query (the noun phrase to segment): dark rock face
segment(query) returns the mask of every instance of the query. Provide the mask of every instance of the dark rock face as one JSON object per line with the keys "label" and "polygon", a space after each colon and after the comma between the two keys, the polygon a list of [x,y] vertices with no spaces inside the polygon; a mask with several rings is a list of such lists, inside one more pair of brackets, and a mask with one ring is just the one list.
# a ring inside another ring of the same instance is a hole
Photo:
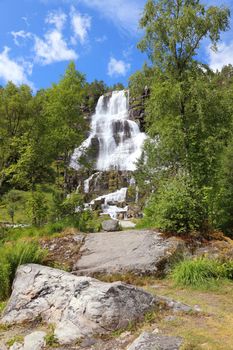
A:
{"label": "dark rock face", "polygon": [[144,132],[145,130],[145,103],[148,98],[149,98],[150,92],[148,88],[146,86],[141,96],[132,98],[129,99],[129,118],[132,120],[136,121],[139,126],[141,131]]}
{"label": "dark rock face", "polygon": [[123,133],[123,142],[130,138],[131,138],[131,133],[129,123],[127,120],[123,121],[118,120],[112,124],[112,128],[114,136],[114,139],[117,145],[119,145],[119,144],[122,140],[121,141],[122,136],[121,136]]}
{"label": "dark rock face", "polygon": [[150,333],[144,332],[135,340],[131,346],[129,346],[127,350],[180,350],[183,342],[182,338],[178,337],[173,337],[161,335]]}

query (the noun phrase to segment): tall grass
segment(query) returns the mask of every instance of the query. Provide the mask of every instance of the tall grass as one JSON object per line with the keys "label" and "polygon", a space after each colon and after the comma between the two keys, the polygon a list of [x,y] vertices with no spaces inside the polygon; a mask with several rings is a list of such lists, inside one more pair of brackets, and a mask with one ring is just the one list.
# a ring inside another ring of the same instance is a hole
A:
{"label": "tall grass", "polygon": [[180,262],[176,264],[171,274],[172,278],[177,285],[184,286],[200,287],[204,287],[211,284],[216,284],[216,282],[222,279],[233,279],[233,261],[225,262],[225,263],[218,260],[211,259],[205,258],[197,258],[192,260],[185,260]]}
{"label": "tall grass", "polygon": [[0,300],[3,300],[9,296],[11,286],[15,276],[16,271],[19,265],[30,263],[42,263],[46,255],[46,251],[42,250],[37,243],[22,242],[18,242],[14,244],[11,243],[5,244],[0,248]]}
{"label": "tall grass", "polygon": [[9,279],[10,275],[10,267],[7,261],[2,257],[0,259],[0,300],[4,300],[8,297],[10,288],[10,283]]}

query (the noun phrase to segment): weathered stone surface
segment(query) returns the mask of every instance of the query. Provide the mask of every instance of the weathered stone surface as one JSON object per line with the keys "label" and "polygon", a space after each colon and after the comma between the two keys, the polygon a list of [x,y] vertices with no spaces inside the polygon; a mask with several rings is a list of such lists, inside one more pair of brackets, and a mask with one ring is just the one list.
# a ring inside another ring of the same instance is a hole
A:
{"label": "weathered stone surface", "polygon": [[200,247],[195,251],[194,255],[199,257],[203,256],[207,257],[211,259],[233,259],[233,241],[229,238],[226,239],[228,240],[221,240],[223,241],[217,240],[211,241]]}
{"label": "weathered stone surface", "polygon": [[105,233],[89,234],[86,238],[85,242],[80,251],[81,257],[74,266],[74,272],[79,275],[88,275],[92,276],[96,274],[107,274],[130,273],[141,275],[162,275],[167,268],[170,262],[176,255],[181,253],[185,248],[183,241],[175,238],[164,239],[159,233],[147,230],[128,230],[130,231],[114,232],[108,233],[107,238]]}
{"label": "weathered stone surface", "polygon": [[9,350],[23,350],[23,345],[17,342],[15,342],[10,348]]}
{"label": "weathered stone surface", "polygon": [[119,231],[119,229],[120,229],[118,220],[106,220],[102,222],[102,227],[104,231],[110,232]]}
{"label": "weathered stone surface", "polygon": [[156,301],[157,299],[158,304],[164,305],[166,308],[171,309],[175,312],[185,312],[198,311],[195,307],[193,308],[189,305],[183,303],[172,299],[167,297],[161,296],[156,296]]}
{"label": "weathered stone surface", "polygon": [[136,225],[135,223],[129,220],[120,220],[120,224],[121,228],[125,229],[129,229],[129,228],[133,229]]}
{"label": "weathered stone surface", "polygon": [[85,337],[97,333],[104,333],[126,327],[130,321],[140,319],[145,313],[153,308],[155,304],[155,300],[152,295],[140,289],[120,282],[110,283],[104,283],[88,277],[78,277],[66,272],[51,268],[33,264],[29,264],[18,268],[15,280],[13,286],[13,292],[3,316],[1,323],[9,324],[20,323],[24,321],[32,321],[39,317],[45,322],[55,324],[55,334],[61,343],[69,343],[81,337]]}
{"label": "weathered stone surface", "polygon": [[41,331],[36,331],[28,335],[24,338],[24,345],[22,350],[41,350],[46,344],[45,339],[46,333]]}
{"label": "weathered stone surface", "polygon": [[181,349],[181,346],[183,342],[181,338],[177,337],[173,337],[160,335],[151,333],[144,332],[129,346],[127,350],[177,350]]}

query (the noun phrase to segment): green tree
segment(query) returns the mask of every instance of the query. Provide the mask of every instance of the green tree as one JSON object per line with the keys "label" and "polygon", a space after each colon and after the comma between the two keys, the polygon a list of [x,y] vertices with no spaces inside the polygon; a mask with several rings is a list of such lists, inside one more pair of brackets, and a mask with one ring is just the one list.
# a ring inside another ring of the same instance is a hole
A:
{"label": "green tree", "polygon": [[68,67],[64,75],[58,84],[54,84],[52,88],[47,91],[46,95],[46,99],[44,107],[44,111],[50,132],[50,140],[53,147],[55,160],[59,156],[63,158],[65,167],[65,175],[69,162],[70,156],[74,148],[80,145],[84,138],[87,126],[82,110],[82,105],[83,107],[85,93],[84,89],[85,83],[85,76],[76,70],[74,62],[71,62]]}
{"label": "green tree", "polygon": [[43,225],[46,221],[46,220],[48,213],[48,207],[46,201],[45,195],[41,192],[37,191],[36,192],[32,192],[31,197],[27,202],[28,214],[32,224],[39,227]]}
{"label": "green tree", "polygon": [[[181,175],[188,179],[189,187],[193,186],[194,190],[188,193],[195,194],[195,189],[204,195],[204,189],[214,187],[220,155],[229,137],[229,128],[231,124],[231,117],[225,96],[222,91],[218,89],[214,75],[208,67],[197,61],[197,53],[203,38],[209,38],[212,43],[212,48],[215,49],[221,33],[229,28],[229,10],[225,8],[213,7],[206,7],[198,0],[148,0],[140,24],[146,34],[138,46],[143,52],[147,52],[152,64],[154,75],[151,85],[150,98],[147,104],[146,113],[147,130],[151,138],[147,143],[145,150],[145,162],[139,166],[139,173],[144,165],[147,170],[145,175],[150,177],[151,185],[160,192],[161,181],[164,177],[173,180],[173,176]],[[203,214],[207,214],[210,210],[204,210]],[[207,218],[202,215],[203,223]]]}
{"label": "green tree", "polygon": [[208,37],[211,41],[214,49],[216,49],[216,45],[220,38],[220,32],[228,29],[230,12],[228,8],[221,8],[214,6],[207,7],[201,4],[200,0],[148,0],[145,6],[144,12],[140,22],[141,28],[145,30],[145,35],[138,46],[140,50],[147,53],[154,66],[158,67],[166,76],[169,72],[174,76],[180,79],[185,71],[190,69],[193,63],[199,47],[203,39]]}
{"label": "green tree", "polygon": [[84,111],[88,113],[94,113],[95,108],[97,104],[99,97],[106,93],[108,90],[107,85],[102,81],[94,80],[94,81],[90,83],[86,83],[85,88],[85,94]]}
{"label": "green tree", "polygon": [[33,98],[31,90],[28,86],[24,85],[17,87],[13,83],[9,82],[5,88],[0,89],[0,187],[8,180],[7,175],[5,170],[14,163],[17,162],[19,156],[18,149],[18,141],[29,128],[31,117],[31,103]]}

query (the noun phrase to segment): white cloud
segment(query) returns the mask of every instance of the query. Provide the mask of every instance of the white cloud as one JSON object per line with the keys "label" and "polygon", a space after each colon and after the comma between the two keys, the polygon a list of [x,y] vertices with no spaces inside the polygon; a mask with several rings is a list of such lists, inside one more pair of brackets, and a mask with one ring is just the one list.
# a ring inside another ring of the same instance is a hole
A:
{"label": "white cloud", "polygon": [[44,65],[50,64],[56,62],[62,61],[73,60],[78,58],[78,56],[74,50],[68,48],[67,44],[63,38],[61,33],[56,30],[51,31],[45,34],[44,39],[40,39],[39,37],[35,37],[35,43],[34,48],[36,55],[36,61],[37,61]]}
{"label": "white cloud", "polygon": [[129,71],[131,66],[130,64],[125,62],[122,60],[117,60],[113,57],[111,57],[109,62],[108,65],[108,75],[112,77],[115,76],[126,76],[127,72]]}
{"label": "white cloud", "polygon": [[18,46],[20,46],[20,42],[19,39],[30,39],[32,36],[32,34],[28,32],[23,31],[25,30],[21,30],[16,32],[14,31],[12,31],[11,34],[13,37],[14,43]]}
{"label": "white cloud", "polygon": [[27,76],[31,74],[32,72],[32,67],[33,67],[31,63],[29,63],[22,59],[21,60],[15,61],[9,57],[9,54],[10,48],[6,47],[5,46],[3,50],[0,54],[0,78],[4,80],[6,82],[11,81],[17,85],[23,84],[27,84],[31,86],[34,85],[29,81]]}
{"label": "white cloud", "polygon": [[224,65],[232,64],[233,66],[233,42],[232,40],[229,44],[223,43],[218,45],[218,50],[219,51],[215,52],[211,49],[211,46],[208,46],[208,50],[207,50],[209,58],[209,64],[212,70],[216,71],[218,70],[220,71]]}
{"label": "white cloud", "polygon": [[25,15],[24,17],[21,17],[21,18],[29,28],[30,25],[28,19]]}
{"label": "white cloud", "polygon": [[79,39],[82,45],[83,44],[86,42],[86,41],[88,37],[88,31],[90,30],[91,26],[91,17],[87,15],[81,15],[79,12],[78,13],[72,5],[70,15],[71,19],[71,23],[72,29],[74,34],[72,38],[72,43],[75,44],[77,43],[77,39]]}
{"label": "white cloud", "polygon": [[108,40],[107,36],[105,35],[104,35],[100,37],[96,37],[95,40],[97,43],[102,43]]}
{"label": "white cloud", "polygon": [[50,64],[54,62],[65,61],[79,58],[77,54],[74,50],[69,48],[63,36],[62,30],[65,24],[67,16],[61,12],[52,12],[46,17],[46,22],[55,26],[56,27],[46,32],[43,39],[42,39],[35,35],[35,41],[34,50],[36,55],[35,60],[40,63],[44,65]]}
{"label": "white cloud", "polygon": [[54,11],[49,13],[45,20],[46,23],[54,25],[55,27],[58,31],[62,31],[63,28],[66,22],[67,18],[66,14],[63,12],[59,11],[59,12]]}
{"label": "white cloud", "polygon": [[142,12],[145,4],[145,0],[90,0],[79,0],[77,1],[84,4],[87,6],[96,10],[103,16],[109,19],[114,22],[117,27],[132,33],[135,34],[138,28],[138,22]]}

